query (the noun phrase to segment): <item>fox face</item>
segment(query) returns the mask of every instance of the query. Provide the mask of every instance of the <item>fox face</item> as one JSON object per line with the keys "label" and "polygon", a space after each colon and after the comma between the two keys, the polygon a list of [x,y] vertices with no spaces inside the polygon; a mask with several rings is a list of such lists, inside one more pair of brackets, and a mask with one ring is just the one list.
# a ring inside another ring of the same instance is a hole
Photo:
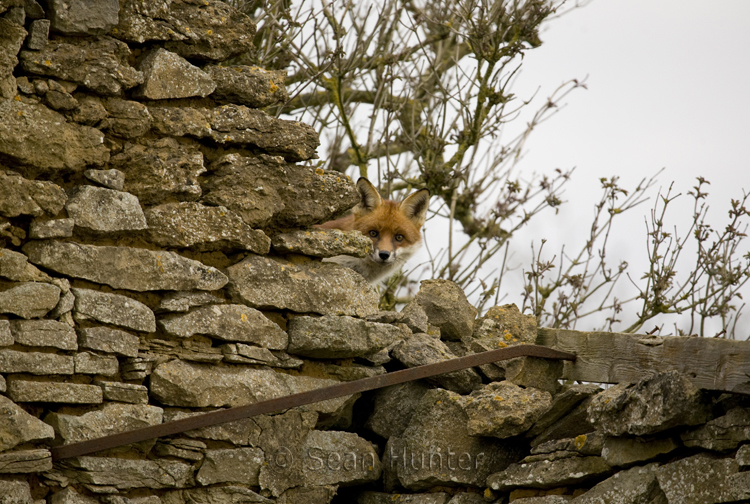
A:
{"label": "fox face", "polygon": [[347,256],[337,256],[329,260],[353,269],[361,274],[373,284],[384,277],[393,273],[399,268],[418,250],[422,243],[421,228],[425,220],[430,198],[429,191],[424,189],[415,192],[400,202],[382,199],[377,190],[366,178],[360,178],[357,183],[357,188],[362,199],[349,216],[325,223],[319,227],[359,231],[373,241],[373,251],[367,258],[358,258]]}

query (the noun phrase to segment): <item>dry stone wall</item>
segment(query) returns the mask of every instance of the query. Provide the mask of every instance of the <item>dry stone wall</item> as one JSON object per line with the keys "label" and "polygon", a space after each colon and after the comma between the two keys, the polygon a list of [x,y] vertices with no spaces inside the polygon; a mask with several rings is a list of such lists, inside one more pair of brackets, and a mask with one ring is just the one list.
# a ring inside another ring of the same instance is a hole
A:
{"label": "dry stone wall", "polygon": [[53,462],[49,448],[232,407],[482,351],[537,341],[535,322],[511,305],[494,307],[480,318],[457,286],[447,281],[425,281],[415,299],[399,312],[378,312],[378,293],[355,272],[320,259],[341,254],[364,256],[372,245],[361,234],[309,229],[346,211],[359,200],[349,179],[304,163],[316,157],[317,134],[306,124],[276,119],[261,109],[288,100],[283,73],[226,63],[252,46],[254,21],[217,0],[0,0],[0,422],[0,504],[352,503],[474,504],[479,503],[682,503],[743,502],[750,498],[750,402],[745,396],[698,390],[688,378],[671,371],[609,388],[560,382],[562,362],[522,358],[318,403]]}

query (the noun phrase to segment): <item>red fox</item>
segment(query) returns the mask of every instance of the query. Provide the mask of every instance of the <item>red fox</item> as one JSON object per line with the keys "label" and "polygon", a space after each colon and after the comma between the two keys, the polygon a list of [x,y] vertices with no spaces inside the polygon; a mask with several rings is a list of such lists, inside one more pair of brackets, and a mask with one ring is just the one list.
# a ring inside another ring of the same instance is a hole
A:
{"label": "red fox", "polygon": [[316,226],[321,228],[345,230],[357,230],[372,240],[374,249],[371,255],[361,258],[343,255],[327,259],[355,270],[373,284],[398,270],[422,245],[421,228],[425,221],[430,198],[428,189],[422,189],[413,193],[400,202],[382,199],[377,190],[366,178],[360,178],[356,185],[361,197],[360,203],[354,207],[350,215]]}

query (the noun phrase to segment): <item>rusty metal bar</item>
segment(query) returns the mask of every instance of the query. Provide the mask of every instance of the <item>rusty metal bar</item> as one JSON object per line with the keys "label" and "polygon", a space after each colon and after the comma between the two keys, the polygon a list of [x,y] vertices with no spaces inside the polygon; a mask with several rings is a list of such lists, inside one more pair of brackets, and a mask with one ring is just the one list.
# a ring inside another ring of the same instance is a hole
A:
{"label": "rusty metal bar", "polygon": [[575,360],[575,354],[535,345],[519,345],[475,354],[433,364],[420,366],[304,392],[251,404],[216,411],[94,439],[51,448],[53,461],[78,456],[159,437],[177,434],[187,431],[259,415],[277,412],[299,406],[434,376],[494,362],[523,356],[562,360]]}

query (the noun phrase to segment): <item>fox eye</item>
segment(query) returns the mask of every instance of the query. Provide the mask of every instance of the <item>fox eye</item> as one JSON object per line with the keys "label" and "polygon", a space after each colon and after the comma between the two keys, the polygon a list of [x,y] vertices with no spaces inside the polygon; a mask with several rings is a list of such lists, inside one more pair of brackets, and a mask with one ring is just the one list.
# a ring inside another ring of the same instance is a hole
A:
{"label": "fox eye", "polygon": [[378,231],[374,230],[370,230],[369,232],[369,236],[375,238],[377,238],[379,234]]}
{"label": "fox eye", "polygon": [[396,234],[394,238],[397,242],[400,242],[404,240],[404,236],[401,234]]}

